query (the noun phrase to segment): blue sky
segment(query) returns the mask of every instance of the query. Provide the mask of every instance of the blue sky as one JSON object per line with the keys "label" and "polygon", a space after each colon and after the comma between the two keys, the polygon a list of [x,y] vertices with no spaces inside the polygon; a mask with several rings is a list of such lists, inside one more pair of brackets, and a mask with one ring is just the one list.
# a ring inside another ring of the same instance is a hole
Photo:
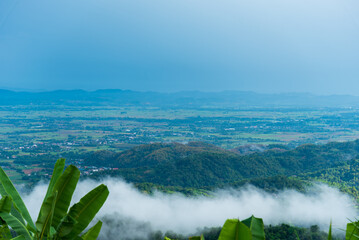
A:
{"label": "blue sky", "polygon": [[115,88],[145,91],[149,90],[167,92],[186,90],[218,91],[225,90],[248,90],[260,92],[309,92],[319,94],[348,94],[359,95],[359,1],[353,0],[200,0],[66,0],[59,1],[38,0],[0,0],[0,88],[17,89],[82,89],[91,90],[105,88]]}

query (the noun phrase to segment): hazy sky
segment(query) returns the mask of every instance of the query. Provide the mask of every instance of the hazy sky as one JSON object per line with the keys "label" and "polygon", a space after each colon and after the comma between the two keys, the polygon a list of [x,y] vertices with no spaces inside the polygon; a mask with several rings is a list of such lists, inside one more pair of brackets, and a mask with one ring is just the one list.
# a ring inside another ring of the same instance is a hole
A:
{"label": "hazy sky", "polygon": [[0,0],[0,88],[25,89],[85,89],[114,88],[140,90],[168,91],[191,90],[215,91],[224,90],[251,90],[261,92],[311,92],[321,94],[352,94],[359,95],[359,0],[159,0]]}

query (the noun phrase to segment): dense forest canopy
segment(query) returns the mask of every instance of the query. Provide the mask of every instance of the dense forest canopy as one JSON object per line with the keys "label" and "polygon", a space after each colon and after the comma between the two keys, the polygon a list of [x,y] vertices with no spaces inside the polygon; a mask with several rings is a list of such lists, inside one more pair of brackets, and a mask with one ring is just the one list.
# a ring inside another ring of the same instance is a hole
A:
{"label": "dense forest canopy", "polygon": [[346,164],[351,160],[356,158],[359,153],[359,141],[354,141],[350,142],[336,142],[320,145],[310,144],[302,145],[294,149],[286,149],[275,147],[262,152],[257,152],[246,155],[241,155],[233,151],[225,150],[209,144],[197,142],[192,142],[187,144],[171,143],[158,143],[138,146],[126,151],[118,153],[107,151],[101,151],[88,155],[85,160],[87,164],[97,166],[106,166],[118,169],[99,173],[95,173],[92,177],[98,177],[104,174],[108,174],[112,176],[120,176],[129,181],[138,183],[147,182],[168,186],[193,187],[204,187],[217,186],[247,179],[264,178],[278,175],[291,176],[321,170]]}

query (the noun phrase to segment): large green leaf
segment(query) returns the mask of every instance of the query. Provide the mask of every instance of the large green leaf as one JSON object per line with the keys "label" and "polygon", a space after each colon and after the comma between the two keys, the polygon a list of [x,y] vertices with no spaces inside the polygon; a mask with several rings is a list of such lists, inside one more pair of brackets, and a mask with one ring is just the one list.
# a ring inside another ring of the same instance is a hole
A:
{"label": "large green leaf", "polygon": [[72,238],[80,234],[88,225],[103,205],[107,198],[109,194],[108,188],[102,184],[85,195],[80,201],[70,208],[68,215],[77,221],[72,230],[65,238]]}
{"label": "large green leaf", "polygon": [[[12,204],[13,206],[12,200],[10,196],[3,196],[0,201],[0,212],[11,213],[9,212],[13,209]],[[8,239],[12,238],[10,230],[7,223],[2,219],[0,219],[0,239]]]}
{"label": "large green leaf", "polygon": [[54,167],[54,168],[50,182],[44,199],[44,203],[46,201],[47,197],[49,197],[50,194],[53,193],[53,189],[56,183],[62,174],[64,170],[65,164],[65,159],[61,158],[59,159],[58,159]]}
{"label": "large green leaf", "polygon": [[8,195],[5,190],[2,184],[0,184],[0,192],[1,196],[5,196]]}
{"label": "large green leaf", "polygon": [[102,222],[100,221],[98,221],[95,225],[86,232],[82,237],[83,240],[96,240],[100,232],[102,226]]}
{"label": "large green leaf", "polygon": [[345,239],[348,240],[358,240],[359,238],[359,222],[350,222],[352,223],[348,223],[347,226]]}
{"label": "large green leaf", "polygon": [[29,226],[35,230],[36,228],[26,207],[22,199],[14,186],[9,178],[6,174],[4,170],[0,167],[0,181],[2,185],[8,196],[10,196],[13,200],[14,204],[21,214],[26,221]]}
{"label": "large green leaf", "polygon": [[236,235],[237,231],[237,228],[239,220],[237,219],[227,219],[221,230],[220,235],[218,239],[221,240],[232,240],[237,239]]}
{"label": "large green leaf", "polygon": [[25,221],[24,221],[23,217],[20,212],[16,207],[14,204],[13,205],[10,212],[11,214],[12,215],[16,217],[21,223],[25,225]]}
{"label": "large green leaf", "polygon": [[205,240],[204,235],[203,237],[203,233],[201,236],[197,236],[189,237],[189,240]]}
{"label": "large green leaf", "polygon": [[61,237],[64,236],[68,235],[70,233],[77,222],[74,218],[68,215],[66,215],[62,220],[58,228],[56,229],[57,235]]}
{"label": "large green leaf", "polygon": [[0,212],[5,212],[9,213],[11,211],[12,203],[13,205],[12,198],[9,196],[3,196],[0,200]]}
{"label": "large green leaf", "polygon": [[54,212],[55,203],[56,195],[57,197],[57,192],[53,193],[51,193],[46,200],[42,205],[36,224],[38,231],[40,231],[40,239],[42,239],[46,236],[50,236],[50,229]]}
{"label": "large green leaf", "polygon": [[21,235],[22,236],[18,236],[14,238],[11,238],[11,240],[26,240],[26,238],[25,237]]}
{"label": "large green leaf", "polygon": [[32,239],[31,235],[25,226],[15,217],[6,212],[0,212],[0,217],[15,231],[18,235],[22,235],[24,236],[26,240],[30,240]]}
{"label": "large green leaf", "polygon": [[330,223],[328,235],[328,240],[332,240],[332,220]]}
{"label": "large green leaf", "polygon": [[[56,199],[54,197],[54,187],[58,181],[62,174],[65,166],[65,159],[61,158],[62,159],[58,159],[55,165],[49,185],[44,199],[42,204],[36,224],[37,229],[42,233],[40,234],[47,234],[50,230],[54,213],[54,208]],[[51,217],[51,221],[49,221],[50,219]],[[57,191],[56,194],[57,196]]]}
{"label": "large green leaf", "polygon": [[57,197],[55,201],[55,205],[53,217],[52,222],[52,226],[56,229],[64,217],[67,213],[71,200],[77,184],[80,177],[80,172],[74,165],[70,165],[64,172],[57,181],[54,187],[53,186],[53,191],[57,191]]}
{"label": "large green leaf", "polygon": [[261,218],[257,218],[252,215],[250,218],[241,221],[251,230],[253,240],[264,240],[265,238],[264,226],[263,221]]}
{"label": "large green leaf", "polygon": [[0,229],[0,239],[5,239],[7,240],[12,238],[12,236],[9,228],[7,224],[5,223],[6,224],[1,224]]}
{"label": "large green leaf", "polygon": [[237,219],[228,219],[223,226],[219,236],[218,240],[252,240],[252,235],[250,230],[245,224],[241,222]]}

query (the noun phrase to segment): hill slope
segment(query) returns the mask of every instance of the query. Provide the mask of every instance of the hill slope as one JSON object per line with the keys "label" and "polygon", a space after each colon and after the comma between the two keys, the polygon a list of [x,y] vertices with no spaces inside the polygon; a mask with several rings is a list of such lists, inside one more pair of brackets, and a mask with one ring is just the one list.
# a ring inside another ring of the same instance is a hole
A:
{"label": "hill slope", "polygon": [[206,187],[220,185],[245,179],[260,178],[278,175],[284,175],[288,176],[303,173],[326,169],[330,167],[335,167],[344,164],[348,161],[355,158],[359,152],[359,141],[352,142],[338,143],[329,143],[325,145],[317,145],[309,144],[300,146],[292,150],[270,150],[259,153],[255,153],[243,156],[233,152],[225,150],[209,144],[195,142],[187,144],[171,143],[158,143],[138,146],[130,150],[119,153],[115,153],[106,151],[97,152],[87,157],[86,163],[97,166],[106,166],[120,168],[116,171],[110,171],[99,173],[93,177],[98,177],[102,174],[123,176],[128,181],[139,183],[146,182],[168,186],[195,187]]}
{"label": "hill slope", "polygon": [[342,165],[336,167],[330,168],[325,169],[299,175],[299,179],[304,180],[316,181],[325,183],[329,185],[334,186],[338,188],[342,191],[347,193],[359,200],[359,187],[358,189],[359,181],[359,159],[355,159],[345,163]]}

